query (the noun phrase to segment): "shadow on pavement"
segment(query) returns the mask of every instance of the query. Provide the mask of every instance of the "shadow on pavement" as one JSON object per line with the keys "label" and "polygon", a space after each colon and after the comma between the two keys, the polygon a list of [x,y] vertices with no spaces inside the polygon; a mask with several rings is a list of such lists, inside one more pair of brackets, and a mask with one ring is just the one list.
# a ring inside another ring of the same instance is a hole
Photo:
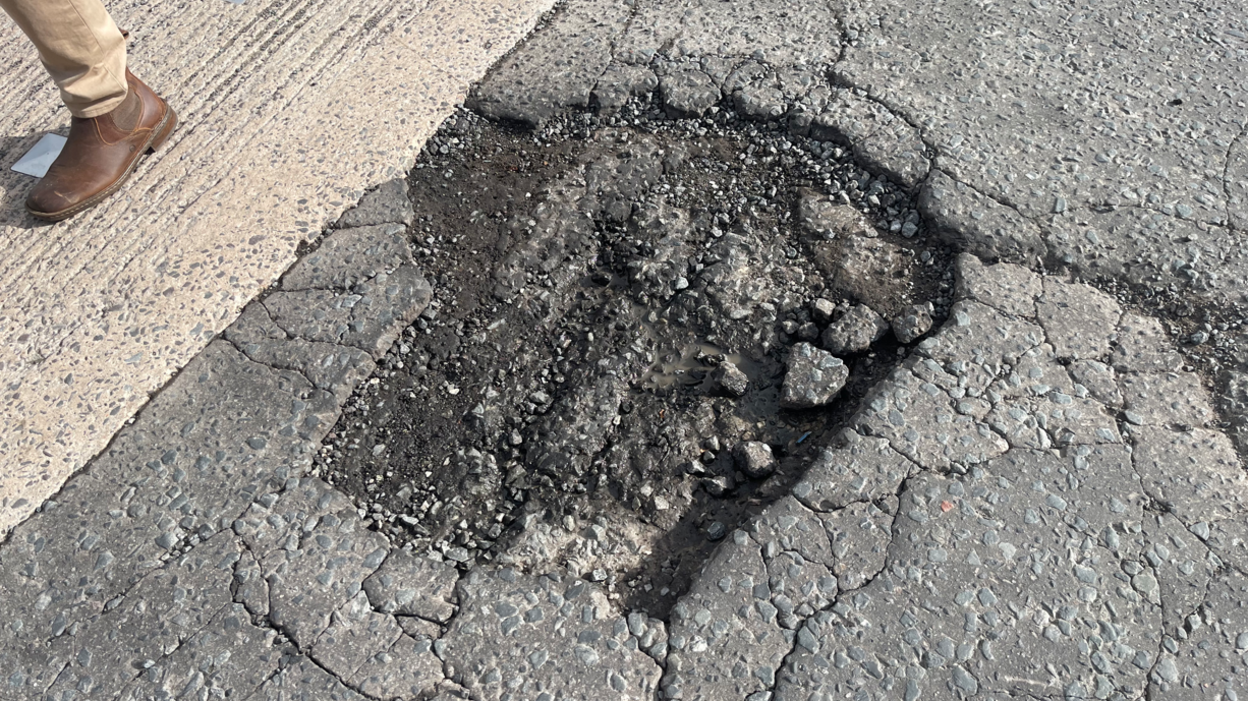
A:
{"label": "shadow on pavement", "polygon": [[[10,226],[22,229],[41,229],[51,225],[34,218],[26,211],[24,205],[26,196],[38,179],[11,170],[12,166],[43,136],[45,132],[33,132],[23,136],[10,136],[0,137],[0,227]],[[68,127],[52,132],[64,135],[68,132]]]}

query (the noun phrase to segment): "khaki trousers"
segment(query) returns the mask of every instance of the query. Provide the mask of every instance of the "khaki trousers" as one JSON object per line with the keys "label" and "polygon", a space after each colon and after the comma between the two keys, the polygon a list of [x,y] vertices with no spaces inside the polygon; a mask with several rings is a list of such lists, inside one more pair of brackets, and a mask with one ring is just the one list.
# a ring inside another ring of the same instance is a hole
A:
{"label": "khaki trousers", "polygon": [[100,0],[0,0],[0,7],[13,18],[35,45],[46,68],[60,90],[62,100],[74,115],[80,117],[95,117],[111,111],[122,102],[127,94],[125,40]]}

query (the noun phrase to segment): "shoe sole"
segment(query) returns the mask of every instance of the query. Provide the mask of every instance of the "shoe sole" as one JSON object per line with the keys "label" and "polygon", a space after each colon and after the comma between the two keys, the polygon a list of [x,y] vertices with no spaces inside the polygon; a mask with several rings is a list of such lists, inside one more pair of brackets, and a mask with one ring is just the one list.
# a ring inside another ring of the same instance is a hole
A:
{"label": "shoe sole", "polygon": [[152,136],[139,151],[139,155],[134,158],[121,176],[104,190],[73,206],[56,212],[41,212],[27,207],[27,211],[33,216],[44,221],[55,222],[62,221],[96,205],[117,191],[127,180],[137,166],[143,155],[154,153],[166,142],[178,124],[178,119],[174,110],[166,105],[166,114],[162,120],[152,131]]}

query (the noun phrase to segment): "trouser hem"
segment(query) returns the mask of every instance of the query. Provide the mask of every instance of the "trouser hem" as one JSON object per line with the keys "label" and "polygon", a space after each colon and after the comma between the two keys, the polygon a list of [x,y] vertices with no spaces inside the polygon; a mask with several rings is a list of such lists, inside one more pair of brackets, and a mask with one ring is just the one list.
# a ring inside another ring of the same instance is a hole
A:
{"label": "trouser hem", "polygon": [[111,98],[107,100],[84,107],[73,106],[68,108],[75,117],[84,118],[92,118],[104,115],[114,110],[124,101],[128,94],[128,92],[119,97]]}

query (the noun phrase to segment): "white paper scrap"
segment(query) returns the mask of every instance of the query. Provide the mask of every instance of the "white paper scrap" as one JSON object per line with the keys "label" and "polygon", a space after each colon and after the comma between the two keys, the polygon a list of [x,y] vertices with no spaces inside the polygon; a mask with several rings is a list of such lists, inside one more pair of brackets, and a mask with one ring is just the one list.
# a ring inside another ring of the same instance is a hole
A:
{"label": "white paper scrap", "polygon": [[60,153],[66,141],[66,137],[55,134],[49,133],[43,136],[30,151],[23,156],[12,166],[11,170],[40,179],[45,176],[50,166]]}

